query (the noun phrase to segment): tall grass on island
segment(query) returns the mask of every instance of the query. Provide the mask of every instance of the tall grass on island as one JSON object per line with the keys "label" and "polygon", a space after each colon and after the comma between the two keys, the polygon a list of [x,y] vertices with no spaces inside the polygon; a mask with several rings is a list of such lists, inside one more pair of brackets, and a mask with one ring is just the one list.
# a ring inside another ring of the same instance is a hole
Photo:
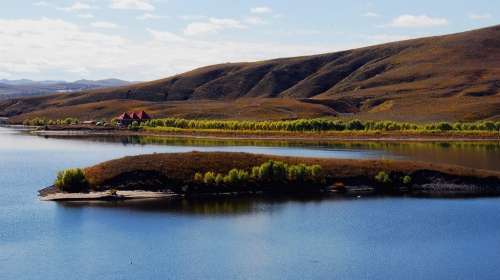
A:
{"label": "tall grass on island", "polygon": [[423,124],[405,122],[387,121],[372,121],[350,120],[324,119],[307,119],[276,121],[244,121],[222,120],[193,120],[173,118],[167,118],[163,119],[156,119],[147,121],[141,124],[142,127],[149,128],[170,129],[214,130],[231,131],[279,131],[302,132],[339,131],[487,131],[491,132],[500,131],[500,121],[496,122],[491,121],[469,122],[442,122]]}

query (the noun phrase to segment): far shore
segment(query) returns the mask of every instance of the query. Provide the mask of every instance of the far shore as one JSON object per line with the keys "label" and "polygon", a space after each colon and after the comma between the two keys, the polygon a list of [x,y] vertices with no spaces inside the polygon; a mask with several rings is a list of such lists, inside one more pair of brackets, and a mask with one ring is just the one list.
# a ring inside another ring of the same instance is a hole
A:
{"label": "far shore", "polygon": [[174,131],[131,130],[108,127],[82,126],[69,126],[48,126],[42,129],[34,129],[31,133],[42,136],[94,136],[141,136],[164,137],[172,137],[198,139],[243,140],[250,140],[291,141],[401,141],[416,142],[439,141],[455,142],[470,141],[500,141],[500,133],[492,132],[469,133],[455,132],[421,132],[405,131],[367,132],[363,131],[355,132],[339,132],[335,131],[317,132],[299,132],[277,131],[235,131],[178,129]]}

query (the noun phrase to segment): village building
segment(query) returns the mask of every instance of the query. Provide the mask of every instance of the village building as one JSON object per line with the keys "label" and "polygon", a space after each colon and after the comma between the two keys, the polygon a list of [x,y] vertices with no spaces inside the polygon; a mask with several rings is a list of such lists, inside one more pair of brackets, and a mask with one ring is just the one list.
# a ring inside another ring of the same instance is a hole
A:
{"label": "village building", "polygon": [[144,111],[140,111],[136,112],[125,112],[116,118],[117,121],[119,125],[129,125],[133,123],[134,121],[140,124],[141,123],[145,121],[149,120],[152,118]]}

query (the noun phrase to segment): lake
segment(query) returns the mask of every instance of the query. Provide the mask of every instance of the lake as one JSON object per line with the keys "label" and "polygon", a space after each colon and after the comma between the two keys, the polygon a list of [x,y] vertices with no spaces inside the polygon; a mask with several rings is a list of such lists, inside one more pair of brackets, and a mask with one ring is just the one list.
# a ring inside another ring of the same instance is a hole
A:
{"label": "lake", "polygon": [[0,129],[0,279],[403,279],[498,279],[500,269],[500,198],[474,199],[363,198],[359,199],[276,199],[248,197],[198,200],[56,203],[38,201],[36,190],[51,184],[57,171],[69,167],[82,167],[122,156],[157,152],[214,151],[238,151],[282,155],[342,158],[375,158],[429,161],[500,170],[500,143],[399,143],[395,142],[373,143],[368,142],[322,143],[247,141],[229,141],[119,137],[76,138],[68,139],[37,137],[6,128]]}

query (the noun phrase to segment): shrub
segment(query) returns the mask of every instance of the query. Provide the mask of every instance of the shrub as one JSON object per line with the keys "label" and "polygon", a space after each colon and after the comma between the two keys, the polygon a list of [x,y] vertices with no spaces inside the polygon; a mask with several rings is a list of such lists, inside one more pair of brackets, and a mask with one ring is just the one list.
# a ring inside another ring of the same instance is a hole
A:
{"label": "shrub", "polygon": [[349,130],[363,130],[365,129],[365,125],[359,120],[353,120],[349,122],[348,121],[347,128]]}
{"label": "shrub", "polygon": [[204,181],[204,177],[202,173],[197,172],[196,174],[195,172],[194,180],[195,182],[200,183]]}
{"label": "shrub", "polygon": [[390,175],[383,171],[381,171],[375,176],[375,180],[379,183],[383,184],[387,184],[391,183]]}
{"label": "shrub", "polygon": [[238,183],[239,175],[239,170],[235,169],[231,169],[228,174],[224,177],[224,183],[231,185],[234,184]]}
{"label": "shrub", "polygon": [[211,185],[215,184],[216,180],[216,176],[215,173],[211,172],[206,172],[204,176],[203,181],[206,184]]}
{"label": "shrub", "polygon": [[314,165],[310,167],[310,171],[313,182],[314,181],[317,183],[323,183],[323,182],[325,179],[325,175],[324,175],[322,167],[319,165]]}
{"label": "shrub", "polygon": [[406,185],[408,185],[412,183],[412,178],[408,175],[404,176],[402,179],[402,183]]}
{"label": "shrub", "polygon": [[271,180],[272,178],[272,166],[273,162],[272,161],[268,161],[260,166],[259,169],[259,174],[258,179],[261,180],[265,181],[266,180]]}
{"label": "shrub", "polygon": [[450,124],[446,122],[441,122],[435,127],[439,130],[444,131],[448,131],[453,130],[453,126]]}
{"label": "shrub", "polygon": [[67,169],[59,172],[56,180],[53,184],[60,190],[66,192],[80,192],[88,190],[89,185],[84,173],[81,169],[76,168],[74,169]]}
{"label": "shrub", "polygon": [[222,185],[224,182],[224,177],[223,175],[219,173],[219,175],[218,173],[215,179],[215,184],[218,185]]}

